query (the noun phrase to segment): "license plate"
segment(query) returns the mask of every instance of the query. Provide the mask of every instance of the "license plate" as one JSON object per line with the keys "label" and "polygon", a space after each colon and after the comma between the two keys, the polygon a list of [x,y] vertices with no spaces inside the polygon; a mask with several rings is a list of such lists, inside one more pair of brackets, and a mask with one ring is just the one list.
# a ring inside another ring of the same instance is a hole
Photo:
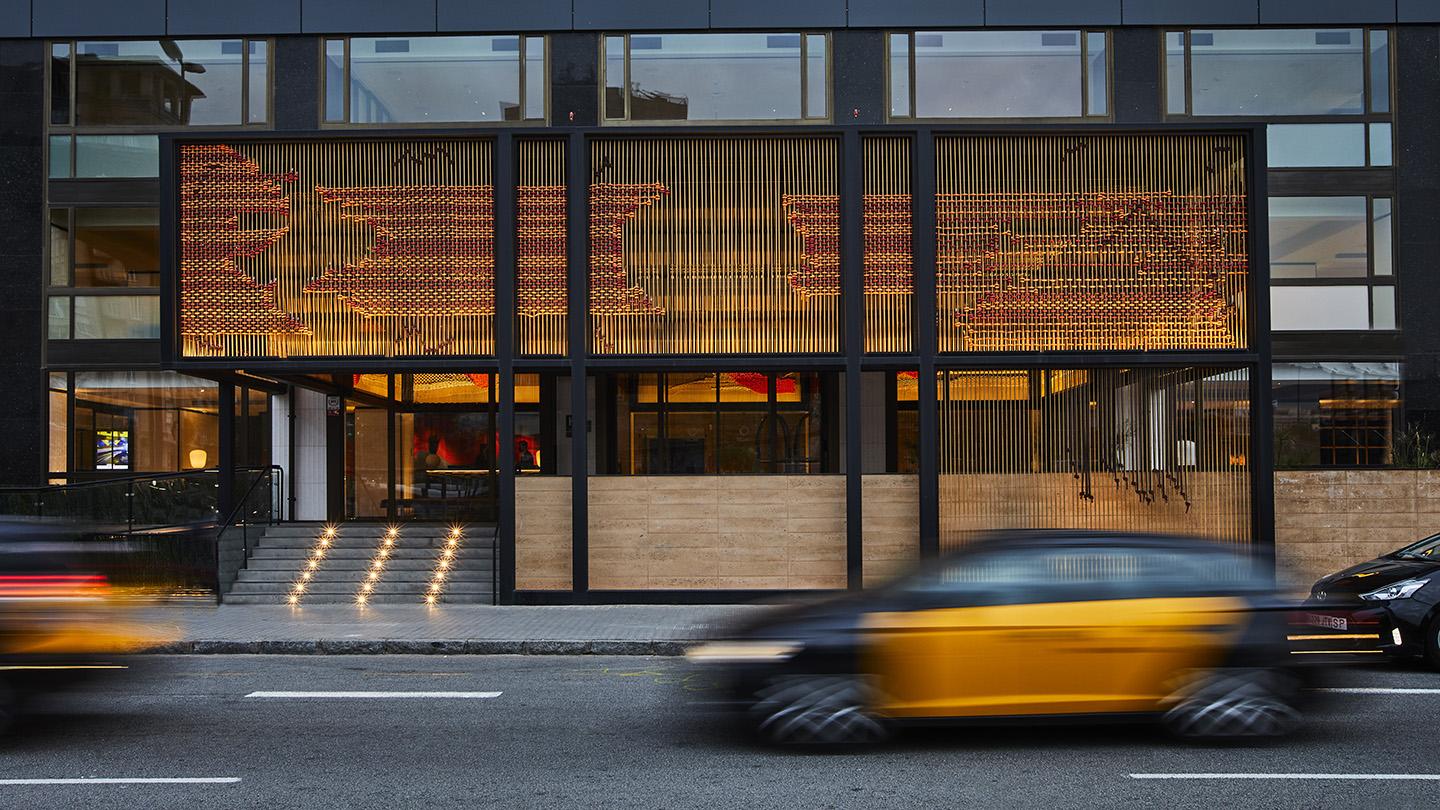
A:
{"label": "license plate", "polygon": [[1341,631],[1348,630],[1348,619],[1340,617],[1317,614],[1307,614],[1306,621],[1308,625]]}

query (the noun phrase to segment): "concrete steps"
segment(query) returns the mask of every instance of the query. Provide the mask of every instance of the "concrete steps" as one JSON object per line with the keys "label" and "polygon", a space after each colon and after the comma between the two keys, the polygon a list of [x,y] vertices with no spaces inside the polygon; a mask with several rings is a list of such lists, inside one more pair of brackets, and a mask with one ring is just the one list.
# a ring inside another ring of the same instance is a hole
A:
{"label": "concrete steps", "polygon": [[[370,581],[371,589],[366,595],[367,604],[401,603],[424,604],[435,569],[449,537],[449,527],[437,524],[406,524],[399,527],[377,580],[367,578],[388,534],[386,527],[374,524],[339,524],[316,568],[307,567],[326,524],[296,523],[270,527],[254,545],[251,557],[222,601],[233,604],[286,604],[305,570],[311,573],[298,597],[301,604],[355,604],[364,584]],[[466,527],[441,593],[438,603],[493,604],[494,561],[492,557],[493,529],[486,527]]]}

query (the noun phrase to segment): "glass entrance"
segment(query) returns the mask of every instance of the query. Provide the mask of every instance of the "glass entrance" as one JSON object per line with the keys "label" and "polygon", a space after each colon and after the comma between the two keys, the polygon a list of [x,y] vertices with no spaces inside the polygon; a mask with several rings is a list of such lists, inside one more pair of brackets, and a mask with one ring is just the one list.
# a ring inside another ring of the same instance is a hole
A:
{"label": "glass entrance", "polygon": [[495,522],[498,473],[496,462],[497,420],[493,374],[355,374],[345,413],[345,514],[347,518],[478,523]]}

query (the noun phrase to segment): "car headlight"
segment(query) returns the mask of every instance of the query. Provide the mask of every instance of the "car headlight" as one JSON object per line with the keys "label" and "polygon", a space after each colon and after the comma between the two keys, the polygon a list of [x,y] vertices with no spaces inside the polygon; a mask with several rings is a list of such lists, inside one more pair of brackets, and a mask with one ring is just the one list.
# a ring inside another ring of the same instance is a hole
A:
{"label": "car headlight", "polygon": [[1360,594],[1361,600],[1374,601],[1389,601],[1409,598],[1428,583],[1430,579],[1406,579],[1367,593]]}
{"label": "car headlight", "polygon": [[803,644],[799,642],[775,641],[721,641],[702,644],[688,649],[685,654],[686,659],[692,663],[718,664],[783,662],[790,659],[803,649]]}

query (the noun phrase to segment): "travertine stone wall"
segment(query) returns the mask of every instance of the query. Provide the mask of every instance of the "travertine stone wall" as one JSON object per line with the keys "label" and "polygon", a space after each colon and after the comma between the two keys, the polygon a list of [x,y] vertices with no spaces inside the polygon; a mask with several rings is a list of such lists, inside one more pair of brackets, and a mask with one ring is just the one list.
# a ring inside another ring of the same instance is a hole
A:
{"label": "travertine stone wall", "polygon": [[919,539],[919,479],[917,475],[877,474],[862,476],[863,575],[865,587],[874,587],[907,570],[918,559]]}
{"label": "travertine stone wall", "polygon": [[1307,587],[1318,577],[1390,552],[1417,539],[1440,532],[1440,470],[1319,470],[1311,471],[1280,471],[1275,474],[1276,559],[1289,584]]}
{"label": "travertine stone wall", "polygon": [[837,475],[779,475],[771,476],[596,476],[589,479],[589,576],[592,590],[643,589],[835,589],[846,587],[845,477]]}
{"label": "travertine stone wall", "polygon": [[567,476],[518,476],[516,480],[516,587],[520,590],[570,590],[572,586],[572,546],[571,479]]}

